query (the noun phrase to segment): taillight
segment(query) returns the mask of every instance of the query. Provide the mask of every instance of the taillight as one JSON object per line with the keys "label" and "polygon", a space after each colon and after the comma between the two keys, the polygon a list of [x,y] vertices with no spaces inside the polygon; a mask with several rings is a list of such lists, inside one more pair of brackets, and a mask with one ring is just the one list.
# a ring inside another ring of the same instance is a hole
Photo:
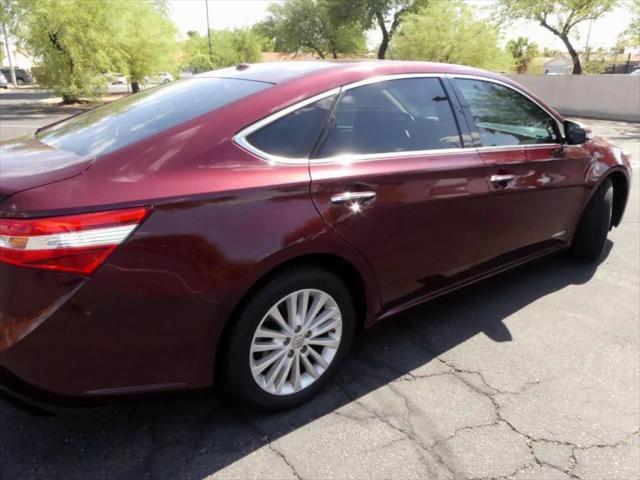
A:
{"label": "taillight", "polygon": [[0,218],[0,262],[22,267],[67,272],[89,275],[106,260],[116,247],[126,239],[149,214],[149,208],[133,208],[130,209],[35,219],[14,219]]}

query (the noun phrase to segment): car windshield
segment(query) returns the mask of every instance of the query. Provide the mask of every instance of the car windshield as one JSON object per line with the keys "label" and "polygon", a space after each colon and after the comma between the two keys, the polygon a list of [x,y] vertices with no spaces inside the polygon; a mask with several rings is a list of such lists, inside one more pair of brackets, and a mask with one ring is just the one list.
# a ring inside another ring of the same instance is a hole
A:
{"label": "car windshield", "polygon": [[149,89],[82,114],[38,132],[36,136],[40,141],[55,148],[81,155],[100,156],[119,149],[196,117],[216,109],[271,86],[271,83],[237,79],[215,78],[194,78]]}

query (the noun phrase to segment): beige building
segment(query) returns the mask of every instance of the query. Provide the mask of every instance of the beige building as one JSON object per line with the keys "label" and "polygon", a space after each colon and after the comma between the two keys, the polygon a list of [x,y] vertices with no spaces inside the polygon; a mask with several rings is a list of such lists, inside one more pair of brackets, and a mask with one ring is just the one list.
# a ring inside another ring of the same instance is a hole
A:
{"label": "beige building", "polygon": [[[10,41],[10,50],[14,66],[14,67],[18,68],[27,69],[27,70],[32,68],[34,64],[33,60],[27,53],[16,47],[14,43]],[[3,41],[0,41],[0,47],[2,50],[2,59],[3,66],[9,66],[9,61],[7,58],[7,54],[6,47]]]}

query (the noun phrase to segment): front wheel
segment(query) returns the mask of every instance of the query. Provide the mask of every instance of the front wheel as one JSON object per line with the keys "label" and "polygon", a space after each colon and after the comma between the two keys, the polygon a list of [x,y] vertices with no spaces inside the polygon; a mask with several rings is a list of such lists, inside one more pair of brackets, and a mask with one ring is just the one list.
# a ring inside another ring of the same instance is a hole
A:
{"label": "front wheel", "polygon": [[355,312],[350,292],[340,278],[328,271],[316,268],[300,268],[273,278],[257,291],[242,310],[231,332],[225,360],[226,373],[225,384],[232,394],[241,401],[265,409],[282,409],[294,407],[308,400],[327,384],[347,352],[352,340],[355,327]]}
{"label": "front wheel", "polygon": [[613,200],[613,188],[611,180],[607,178],[602,183],[592,197],[586,207],[583,213],[573,239],[572,250],[573,254],[580,258],[592,262],[598,262],[602,257],[611,223]]}

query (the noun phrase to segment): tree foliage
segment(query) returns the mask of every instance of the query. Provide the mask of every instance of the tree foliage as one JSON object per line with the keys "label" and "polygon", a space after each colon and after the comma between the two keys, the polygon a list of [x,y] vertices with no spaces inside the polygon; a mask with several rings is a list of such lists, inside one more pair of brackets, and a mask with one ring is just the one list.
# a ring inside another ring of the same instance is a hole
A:
{"label": "tree foliage", "polygon": [[54,91],[62,96],[65,102],[73,102],[83,95],[92,96],[98,93],[103,86],[104,80],[98,73],[114,69],[117,31],[112,19],[119,14],[113,3],[92,1],[86,3],[83,10],[77,2],[61,0],[21,0],[21,28],[18,33],[30,52],[44,64],[45,70],[39,81],[45,86],[51,87]]}
{"label": "tree foliage", "polygon": [[420,8],[427,5],[428,0],[353,0],[346,2],[342,0],[323,0],[328,7],[331,17],[359,23],[364,30],[379,29],[382,38],[377,53],[378,59],[385,59],[388,48],[394,35],[398,30],[404,18],[409,14],[417,12]]}
{"label": "tree foliage", "polygon": [[271,39],[275,50],[288,52],[309,51],[313,52],[323,59],[329,57],[338,58],[338,54],[345,53],[356,53],[366,50],[365,42],[364,29],[361,24],[350,17],[340,17],[330,10],[329,5],[324,0],[285,0],[282,4],[274,3],[269,8],[270,16],[254,28],[265,37]]}
{"label": "tree foliage", "polygon": [[640,0],[628,0],[625,6],[628,6],[631,13],[631,20],[628,26],[620,35],[618,39],[618,45],[623,48],[628,46],[631,47],[640,47]]}
{"label": "tree foliage", "polygon": [[607,64],[605,60],[601,59],[602,60],[593,60],[585,61],[583,67],[583,73],[588,74],[601,74],[605,73],[607,68]]}
{"label": "tree foliage", "polygon": [[579,74],[583,72],[578,53],[573,46],[570,37],[575,27],[585,21],[594,20],[611,11],[618,4],[618,0],[498,0],[497,6],[499,15],[503,20],[525,19],[535,21],[561,39],[573,61],[573,74]]}
{"label": "tree foliage", "polygon": [[135,81],[139,81],[146,75],[169,66],[175,43],[176,29],[168,18],[163,0],[130,0],[126,2],[115,2],[95,0],[13,0],[18,10],[15,34],[30,53],[42,62],[43,73],[39,80],[43,85],[51,88],[68,103],[73,102],[82,96],[94,96],[104,91],[106,84],[104,73],[111,71],[121,71]]}
{"label": "tree foliage", "polygon": [[499,35],[494,26],[488,22],[474,18],[472,9],[460,0],[432,0],[428,5],[413,13],[407,14],[402,25],[392,41],[389,51],[391,59],[421,60],[450,63],[456,63],[496,70],[512,70],[512,61],[509,55],[498,46]]}
{"label": "tree foliage", "polygon": [[510,40],[507,44],[507,49],[514,59],[516,63],[516,71],[521,74],[526,73],[531,63],[539,54],[538,45],[525,37],[519,37],[515,40]]}
{"label": "tree foliage", "polygon": [[124,67],[119,69],[127,73],[132,82],[142,82],[145,76],[151,75],[162,70],[173,70],[174,59],[177,52],[177,45],[176,41],[177,29],[168,16],[163,3],[154,3],[146,1],[127,1],[126,6],[126,13],[119,19],[122,23],[118,26],[120,45]]}
{"label": "tree foliage", "polygon": [[212,52],[209,56],[208,39],[207,35],[201,35],[196,32],[188,32],[188,38],[182,43],[183,58],[181,62],[182,66],[196,73],[243,63],[251,63],[260,61],[263,39],[254,31],[246,29],[236,29],[234,30],[211,30]]}

